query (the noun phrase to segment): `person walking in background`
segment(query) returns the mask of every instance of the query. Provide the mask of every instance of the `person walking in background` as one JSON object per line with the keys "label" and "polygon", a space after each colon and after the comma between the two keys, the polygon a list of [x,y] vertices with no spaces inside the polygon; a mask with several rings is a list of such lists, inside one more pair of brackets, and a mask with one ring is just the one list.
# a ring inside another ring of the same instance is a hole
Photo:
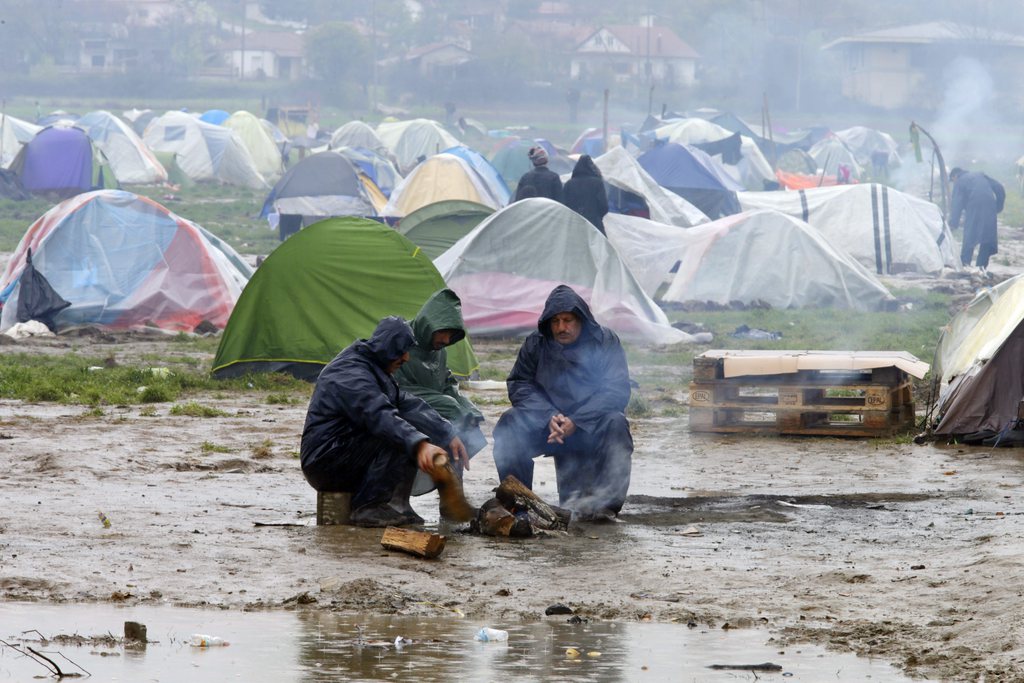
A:
{"label": "person walking in background", "polygon": [[950,227],[955,230],[959,226],[961,216],[964,215],[964,228],[961,253],[961,261],[964,266],[969,266],[975,248],[978,248],[975,264],[983,270],[987,269],[990,257],[998,252],[997,223],[997,215],[1003,210],[1005,201],[1005,190],[1001,183],[980,172],[969,172],[957,167],[950,171],[950,180],[954,183],[952,195],[950,218]]}
{"label": "person walking in background", "polygon": [[[562,191],[562,183],[558,175],[548,168],[548,154],[542,146],[536,146],[529,149],[528,156],[534,167],[523,175],[518,182],[516,195],[513,202],[530,196],[543,197],[556,201],[561,201]],[[535,194],[526,194],[525,187],[532,187]]]}
{"label": "person walking in background", "polygon": [[580,157],[575,166],[570,179],[565,183],[562,193],[562,203],[587,219],[604,235],[603,217],[608,213],[608,199],[602,175],[590,155],[585,154]]}

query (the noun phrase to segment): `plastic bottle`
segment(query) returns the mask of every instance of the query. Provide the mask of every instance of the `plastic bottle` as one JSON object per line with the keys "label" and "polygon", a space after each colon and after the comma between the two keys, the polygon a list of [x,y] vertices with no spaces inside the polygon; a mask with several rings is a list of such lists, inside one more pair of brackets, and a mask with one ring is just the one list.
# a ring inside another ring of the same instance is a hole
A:
{"label": "plastic bottle", "polygon": [[203,634],[193,634],[190,638],[190,646],[203,648],[229,645],[229,643],[220,637]]}
{"label": "plastic bottle", "polygon": [[111,523],[109,519],[102,511],[98,511],[98,518],[101,522],[104,528],[111,528]]}
{"label": "plastic bottle", "polygon": [[508,631],[484,627],[478,631],[474,637],[475,640],[485,642],[502,642],[508,640]]}

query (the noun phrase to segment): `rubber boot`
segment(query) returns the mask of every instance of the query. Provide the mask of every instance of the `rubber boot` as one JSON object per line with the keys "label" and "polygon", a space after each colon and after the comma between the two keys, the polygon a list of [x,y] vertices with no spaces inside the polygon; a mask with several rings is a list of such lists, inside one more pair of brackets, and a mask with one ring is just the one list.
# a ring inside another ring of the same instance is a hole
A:
{"label": "rubber boot", "polygon": [[395,488],[389,505],[405,517],[407,524],[424,524],[424,519],[414,511],[410,503],[410,498],[417,471],[416,467],[412,467]]}

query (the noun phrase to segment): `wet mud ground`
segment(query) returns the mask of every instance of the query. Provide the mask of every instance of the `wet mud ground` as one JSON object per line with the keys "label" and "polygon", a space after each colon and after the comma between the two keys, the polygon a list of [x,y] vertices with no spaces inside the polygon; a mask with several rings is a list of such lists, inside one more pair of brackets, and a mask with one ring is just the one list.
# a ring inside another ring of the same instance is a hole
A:
{"label": "wet mud ground", "polygon": [[[296,454],[306,405],[268,405],[257,396],[200,396],[196,400],[229,413],[228,417],[202,418],[169,415],[170,406],[114,408],[97,417],[83,407],[0,401],[0,596],[3,600],[201,606],[238,610],[285,609],[433,616],[461,615],[496,624],[540,620],[549,604],[563,603],[590,620],[681,622],[712,629],[764,627],[783,643],[810,642],[887,660],[907,673],[942,680],[1024,680],[1021,577],[1021,451],[925,446],[885,441],[814,438],[749,438],[691,435],[683,415],[632,420],[636,445],[630,497],[618,523],[574,525],[567,536],[509,541],[470,535],[439,522],[435,493],[414,500],[414,507],[449,539],[441,558],[430,562],[381,549],[380,530],[314,526],[315,495],[302,478]],[[474,459],[465,484],[471,502],[482,503],[498,483],[488,447]],[[552,463],[539,460],[536,491],[548,500],[557,501]],[[501,411],[501,392],[470,392],[485,406],[489,431]],[[104,349],[122,357],[156,342],[132,342]],[[204,441],[228,448],[231,452],[203,452]],[[96,516],[101,509],[111,522],[107,529]]]}

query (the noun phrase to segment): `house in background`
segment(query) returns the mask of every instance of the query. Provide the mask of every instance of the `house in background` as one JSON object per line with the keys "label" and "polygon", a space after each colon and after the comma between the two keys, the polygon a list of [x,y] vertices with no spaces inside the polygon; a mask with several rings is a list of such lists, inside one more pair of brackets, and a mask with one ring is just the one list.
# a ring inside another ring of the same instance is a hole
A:
{"label": "house in background", "polygon": [[696,51],[669,28],[653,25],[653,17],[646,17],[640,25],[603,26],[587,34],[572,53],[570,65],[570,79],[588,82],[596,78],[607,79],[620,83],[648,83],[664,86],[690,86],[696,82],[696,66],[700,57]]}
{"label": "house in background", "polygon": [[982,65],[1004,92],[1020,93],[1024,68],[1024,37],[950,22],[931,22],[885,29],[839,38],[824,45],[821,49],[841,52],[843,56],[842,91],[844,96],[861,103],[887,109],[896,109],[910,106],[930,108],[940,105],[944,93],[947,67],[958,58],[972,58]]}
{"label": "house in background", "polygon": [[405,54],[402,60],[408,67],[425,77],[449,77],[454,79],[458,75],[460,67],[474,60],[474,55],[467,49],[452,42],[438,42],[414,48]]}
{"label": "house in background", "polygon": [[286,31],[278,31],[261,32],[255,31],[242,36],[235,36],[225,43],[221,49],[226,61],[230,66],[233,77],[248,80],[272,79],[287,80],[295,80],[307,77],[307,63],[305,57],[304,37],[300,34]]}

